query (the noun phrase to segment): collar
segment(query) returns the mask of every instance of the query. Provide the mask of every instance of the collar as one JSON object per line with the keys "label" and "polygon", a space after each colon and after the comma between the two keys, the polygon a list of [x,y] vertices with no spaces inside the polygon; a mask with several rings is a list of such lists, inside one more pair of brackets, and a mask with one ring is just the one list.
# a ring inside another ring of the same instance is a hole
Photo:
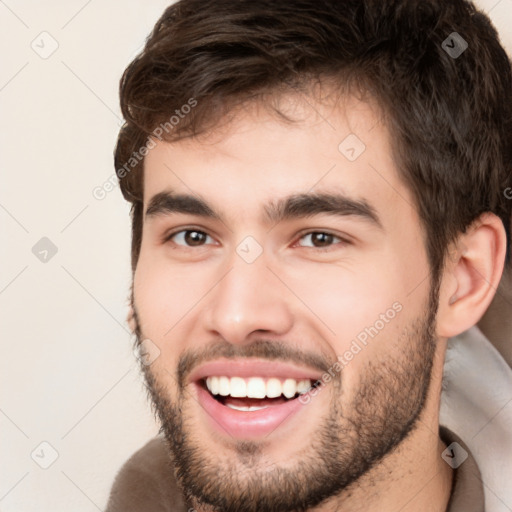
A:
{"label": "collar", "polygon": [[476,326],[449,340],[444,368],[443,384],[440,412],[440,425],[446,428],[463,441],[474,458],[480,471],[482,484],[484,491],[486,512],[510,512],[512,508],[512,412],[512,370],[500,354]]}
{"label": "collar", "polygon": [[471,452],[465,443],[456,435],[445,427],[440,426],[439,433],[440,437],[448,447],[443,453],[444,458],[454,469],[452,489],[446,512],[484,512],[484,490],[480,472],[475,460]]}

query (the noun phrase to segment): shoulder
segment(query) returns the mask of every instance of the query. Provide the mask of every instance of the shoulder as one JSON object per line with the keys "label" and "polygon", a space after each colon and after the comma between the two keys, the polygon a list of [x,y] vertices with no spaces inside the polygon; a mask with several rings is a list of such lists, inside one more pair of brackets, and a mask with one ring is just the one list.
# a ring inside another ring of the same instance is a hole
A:
{"label": "shoulder", "polygon": [[503,502],[512,501],[512,488],[510,484],[512,476],[512,370],[497,350],[476,326],[449,340],[445,362],[439,420],[441,425],[447,428],[465,442],[467,446],[466,451],[472,453],[481,474],[482,480],[492,487],[484,486],[485,498],[485,510],[488,512],[500,510]]}
{"label": "shoulder", "polygon": [[174,476],[170,455],[164,438],[157,436],[146,444],[131,456],[118,473],[111,489],[106,512],[179,512],[186,511],[186,507],[183,501]]}

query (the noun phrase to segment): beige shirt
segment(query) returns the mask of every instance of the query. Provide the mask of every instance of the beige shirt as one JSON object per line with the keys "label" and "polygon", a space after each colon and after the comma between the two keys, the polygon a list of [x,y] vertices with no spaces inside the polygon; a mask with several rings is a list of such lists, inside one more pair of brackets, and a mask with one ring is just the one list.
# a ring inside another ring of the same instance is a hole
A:
{"label": "beige shirt", "polygon": [[440,437],[448,447],[452,442],[456,442],[464,448],[468,454],[467,459],[457,468],[454,471],[451,497],[447,508],[447,512],[484,512],[484,490],[480,472],[475,460],[470,451],[463,441],[451,431],[444,427],[440,427]]}
{"label": "beige shirt", "polygon": [[[122,468],[115,480],[107,507],[106,512],[187,512],[187,508],[183,500],[175,479],[166,443],[163,437],[158,436],[150,441],[130,458]],[[454,478],[451,498],[446,512],[484,512],[484,492],[479,470],[474,459],[464,443],[455,435],[445,428],[441,426],[440,435],[444,442],[448,445],[455,441],[461,445],[468,453],[468,457],[454,472]]]}

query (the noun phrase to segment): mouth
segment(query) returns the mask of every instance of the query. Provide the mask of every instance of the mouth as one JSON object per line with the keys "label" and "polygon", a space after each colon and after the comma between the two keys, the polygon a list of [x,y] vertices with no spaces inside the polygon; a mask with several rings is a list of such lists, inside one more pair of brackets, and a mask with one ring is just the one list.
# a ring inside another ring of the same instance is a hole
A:
{"label": "mouth", "polygon": [[240,439],[261,439],[268,436],[275,431],[277,435],[281,432],[281,428],[302,414],[307,402],[301,398],[319,383],[319,379],[310,371],[276,363],[245,361],[237,363],[218,362],[206,365],[196,372],[191,380],[195,387],[197,398],[205,413],[203,416],[207,424],[218,433]]}
{"label": "mouth", "polygon": [[299,380],[288,378],[288,379],[253,377],[249,378],[221,376],[211,376],[201,380],[201,385],[222,405],[234,410],[249,412],[261,410],[288,402],[295,399],[309,391],[313,386],[312,380],[308,379]]}

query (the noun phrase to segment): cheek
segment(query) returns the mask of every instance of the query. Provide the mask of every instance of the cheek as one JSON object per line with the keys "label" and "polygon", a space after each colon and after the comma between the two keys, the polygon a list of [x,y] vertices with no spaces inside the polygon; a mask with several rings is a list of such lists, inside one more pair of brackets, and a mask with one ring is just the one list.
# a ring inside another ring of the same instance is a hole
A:
{"label": "cheek", "polygon": [[142,250],[134,277],[134,299],[144,336],[157,340],[165,341],[167,344],[178,327],[182,324],[181,320],[192,312],[195,306],[206,294],[211,286],[211,273],[203,266],[194,264],[193,268],[189,265],[173,265],[164,257],[155,257]]}
{"label": "cheek", "polygon": [[[306,272],[302,271],[288,272],[285,280],[313,314],[326,325],[330,333],[328,336],[335,339],[334,343],[341,350],[356,336],[366,328],[380,320],[380,316],[389,312],[388,317],[394,316],[395,312],[393,305],[397,302],[403,305],[405,284],[399,271],[390,265],[358,261],[340,265],[331,264],[311,266]],[[388,268],[385,272],[381,268]]]}
{"label": "cheek", "polygon": [[313,315],[307,314],[311,322],[321,329],[342,367],[344,386],[353,390],[357,389],[369,363],[378,363],[391,358],[399,360],[403,357],[403,344],[407,342],[403,331],[424,314],[429,290],[428,278],[418,285],[418,268],[407,268],[396,254],[388,259],[378,258],[367,261],[358,260],[342,267],[330,265],[311,267],[307,273],[308,278],[304,280],[304,272],[288,273],[287,281],[295,292],[304,302]]}
{"label": "cheek", "polygon": [[180,353],[186,348],[186,343],[190,336],[187,330],[189,326],[186,320],[191,313],[200,296],[200,290],[195,289],[199,283],[200,276],[181,271],[170,265],[158,264],[153,258],[150,263],[141,255],[134,277],[134,300],[140,324],[142,338],[151,340],[150,347],[156,346],[158,350],[158,357],[154,359],[148,369],[160,385],[164,386],[172,397],[177,395],[177,389],[175,371]]}

